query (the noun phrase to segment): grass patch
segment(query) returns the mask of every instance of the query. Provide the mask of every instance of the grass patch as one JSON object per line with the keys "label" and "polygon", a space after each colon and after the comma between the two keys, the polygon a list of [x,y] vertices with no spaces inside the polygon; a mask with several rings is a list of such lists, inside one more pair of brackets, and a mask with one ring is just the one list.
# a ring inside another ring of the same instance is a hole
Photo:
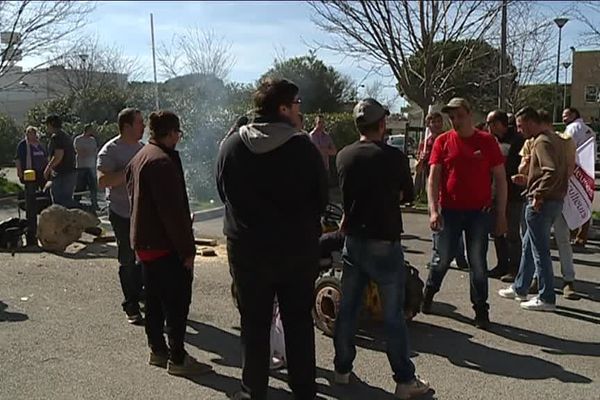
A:
{"label": "grass patch", "polygon": [[600,220],[600,211],[593,211],[592,214],[592,219],[595,220]]}
{"label": "grass patch", "polygon": [[8,179],[4,176],[0,176],[0,196],[15,194],[16,194],[23,189],[22,188],[19,184],[12,182],[8,181]]}

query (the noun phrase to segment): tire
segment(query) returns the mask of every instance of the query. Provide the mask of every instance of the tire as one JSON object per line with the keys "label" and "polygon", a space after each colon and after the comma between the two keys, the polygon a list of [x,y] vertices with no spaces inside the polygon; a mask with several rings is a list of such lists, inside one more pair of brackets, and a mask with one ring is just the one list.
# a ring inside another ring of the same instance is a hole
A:
{"label": "tire", "polygon": [[315,284],[315,297],[312,314],[316,327],[328,336],[333,337],[335,326],[335,322],[339,311],[341,296],[341,282],[339,278],[329,276],[319,277]]}

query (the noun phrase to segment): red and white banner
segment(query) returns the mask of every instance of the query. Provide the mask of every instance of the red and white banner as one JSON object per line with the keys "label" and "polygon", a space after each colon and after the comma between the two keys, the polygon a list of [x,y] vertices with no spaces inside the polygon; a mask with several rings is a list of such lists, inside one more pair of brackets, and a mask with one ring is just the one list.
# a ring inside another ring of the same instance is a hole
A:
{"label": "red and white banner", "polygon": [[570,177],[567,194],[565,198],[563,209],[563,214],[568,225],[571,230],[577,229],[590,219],[592,215],[592,207],[595,185],[595,138],[591,137],[577,148],[576,166],[573,175]]}

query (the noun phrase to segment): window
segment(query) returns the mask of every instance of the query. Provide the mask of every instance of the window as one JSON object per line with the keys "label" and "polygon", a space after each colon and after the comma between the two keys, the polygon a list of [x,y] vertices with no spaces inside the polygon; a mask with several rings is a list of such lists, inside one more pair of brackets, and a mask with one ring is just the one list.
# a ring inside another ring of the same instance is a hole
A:
{"label": "window", "polygon": [[596,103],[598,100],[598,96],[600,93],[597,86],[586,86],[585,89],[585,102],[588,103]]}

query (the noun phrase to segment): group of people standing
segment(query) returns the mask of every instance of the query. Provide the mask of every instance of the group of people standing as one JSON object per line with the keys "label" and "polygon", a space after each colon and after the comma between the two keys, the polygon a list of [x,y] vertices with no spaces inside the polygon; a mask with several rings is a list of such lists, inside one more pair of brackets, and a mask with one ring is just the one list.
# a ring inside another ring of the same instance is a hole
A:
{"label": "group of people standing", "polygon": [[92,213],[98,211],[98,188],[96,178],[96,160],[99,144],[95,134],[93,124],[84,126],[84,132],[74,138],[62,129],[62,119],[56,115],[49,115],[45,120],[46,129],[48,140],[48,148],[41,142],[38,129],[33,126],[28,126],[25,131],[25,138],[18,143],[16,152],[15,161],[18,178],[24,184],[24,171],[33,170],[36,174],[35,178],[36,187],[43,192],[47,183],[51,180],[50,193],[53,203],[69,208],[79,207],[80,195],[75,195],[86,189],[90,191],[91,209]]}
{"label": "group of people standing", "polygon": [[[576,167],[576,149],[591,139],[595,140],[595,134],[581,119],[577,110],[568,107],[562,114],[566,127],[565,133],[555,132],[550,115],[545,111],[526,107],[515,114],[513,122],[508,114],[500,110],[491,111],[486,118],[487,132],[474,128],[471,109],[467,100],[456,98],[441,110],[450,117],[453,129],[442,134],[442,114],[430,113],[425,120],[431,133],[420,156],[419,164],[429,166],[428,197],[431,227],[434,232],[434,249],[424,296],[423,313],[432,313],[433,299],[453,258],[462,255],[461,242],[464,234],[471,281],[471,299],[475,313],[475,325],[481,328],[489,326],[487,277],[498,278],[513,285],[499,292],[500,296],[520,300],[522,309],[546,311],[555,310],[555,299],[552,263],[550,253],[552,229],[559,250],[563,285],[563,296],[567,299],[576,298],[571,233],[563,211],[563,207],[570,180]],[[489,233],[493,234],[498,264],[489,273],[487,266],[487,246]],[[587,231],[588,222],[577,232]],[[580,244],[587,238],[584,236],[574,243]],[[527,299],[527,294],[537,294],[531,299]]]}

